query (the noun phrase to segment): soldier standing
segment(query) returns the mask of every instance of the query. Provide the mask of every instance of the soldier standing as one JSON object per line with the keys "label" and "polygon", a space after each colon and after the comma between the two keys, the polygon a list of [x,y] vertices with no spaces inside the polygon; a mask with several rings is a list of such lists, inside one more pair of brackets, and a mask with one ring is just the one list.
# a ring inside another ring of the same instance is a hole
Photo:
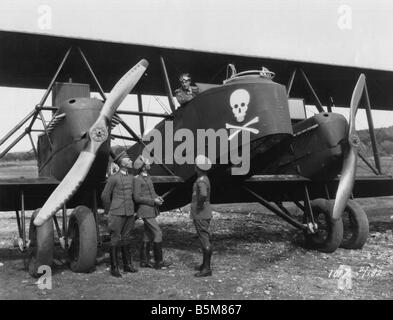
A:
{"label": "soldier standing", "polygon": [[195,170],[197,174],[197,178],[193,185],[192,198],[191,204],[190,217],[193,221],[202,249],[203,255],[203,261],[201,265],[195,268],[198,272],[194,275],[197,277],[204,277],[212,275],[211,264],[212,248],[210,240],[209,226],[212,218],[212,211],[210,203],[210,182],[206,173],[210,168],[212,164],[209,159],[202,155],[198,155],[195,160]]}
{"label": "soldier standing", "polygon": [[[143,156],[139,156],[134,163],[134,168],[138,171],[138,175],[135,176],[134,185],[134,198],[135,202],[138,206],[137,213],[138,217],[142,218],[144,223],[144,232],[142,244],[140,251],[140,267],[153,267],[156,269],[160,269],[164,267],[168,267],[170,263],[164,261],[162,251],[162,232],[155,218],[159,215],[159,209],[158,207],[162,205],[164,200],[156,194],[150,175],[148,173],[150,166],[148,159],[144,158]],[[150,262],[150,242],[153,242],[153,250],[155,262],[153,266]]]}
{"label": "soldier standing", "polygon": [[109,177],[102,193],[101,197],[105,211],[105,213],[109,213],[108,220],[108,227],[111,239],[110,254],[111,274],[116,277],[121,277],[119,270],[119,250],[121,247],[123,266],[124,272],[137,272],[138,270],[133,266],[130,249],[131,245],[131,234],[135,225],[135,218],[134,205],[132,197],[133,193],[133,185],[134,177],[128,173],[128,169],[132,168],[132,162],[125,150],[118,150],[118,153],[114,160],[119,166],[119,171]]}

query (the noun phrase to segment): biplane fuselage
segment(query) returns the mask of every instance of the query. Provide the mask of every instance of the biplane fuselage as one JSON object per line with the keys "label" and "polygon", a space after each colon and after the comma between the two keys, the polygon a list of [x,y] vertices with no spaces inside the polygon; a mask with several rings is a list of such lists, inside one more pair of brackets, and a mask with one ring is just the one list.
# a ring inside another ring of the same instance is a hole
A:
{"label": "biplane fuselage", "polygon": [[[156,162],[152,167],[151,174],[156,177],[175,176],[181,179],[187,187],[178,189],[167,197],[163,210],[181,207],[189,202],[190,185],[195,175],[193,160],[198,153],[202,152],[209,156],[215,165],[209,174],[212,178],[213,188],[219,189],[222,181],[232,182],[235,187],[243,180],[253,175],[299,175],[312,179],[332,179],[340,172],[342,161],[342,145],[347,135],[347,122],[343,116],[332,113],[322,113],[292,125],[288,108],[288,100],[285,87],[268,79],[258,76],[246,76],[228,82],[222,85],[212,87],[202,92],[195,98],[175,111],[172,118],[161,121],[155,128],[160,137],[162,154],[151,154]],[[87,141],[86,133],[97,118],[103,104],[99,99],[74,98],[65,101],[55,115],[65,114],[64,120],[60,120],[51,131],[52,152],[49,147],[48,136],[40,135],[38,147],[40,176],[52,176],[61,181],[74,163]],[[100,186],[105,179],[110,150],[108,140],[101,148],[85,182],[86,185]],[[137,142],[127,151],[133,160],[143,152],[146,145],[158,137],[145,135],[145,146]],[[228,193],[228,198],[224,199],[221,193],[219,199],[212,193],[212,202],[242,202],[242,195],[233,191]],[[231,154],[236,151],[237,159],[248,163],[242,174],[233,174],[232,168],[240,165],[232,163]],[[209,154],[212,141],[203,134],[212,129],[214,139],[215,153]],[[245,148],[244,137],[248,138],[249,149]],[[169,191],[167,187],[158,187],[161,192]],[[238,116],[239,108],[243,108],[242,117]],[[186,162],[186,153],[193,155]],[[186,136],[176,135],[180,132],[187,132]],[[231,133],[235,136],[230,139]]]}

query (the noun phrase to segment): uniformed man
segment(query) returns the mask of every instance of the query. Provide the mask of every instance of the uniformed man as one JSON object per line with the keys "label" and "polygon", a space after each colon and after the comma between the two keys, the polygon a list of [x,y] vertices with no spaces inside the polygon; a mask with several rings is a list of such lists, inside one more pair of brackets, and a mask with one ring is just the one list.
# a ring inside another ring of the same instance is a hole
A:
{"label": "uniformed man", "polygon": [[194,275],[197,277],[204,277],[212,275],[211,264],[212,248],[210,240],[209,226],[212,218],[212,211],[210,203],[210,182],[206,172],[211,168],[212,163],[208,158],[202,155],[198,155],[195,160],[195,170],[197,174],[197,178],[193,185],[192,198],[191,204],[190,217],[193,221],[202,249],[203,255],[203,261],[201,265],[195,268],[198,272]]}
{"label": "uniformed man", "polygon": [[184,73],[180,75],[179,80],[181,84],[181,87],[175,90],[175,96],[178,101],[180,105],[182,105],[191,100],[199,93],[199,88],[195,86],[191,86],[191,78],[189,74],[188,73]]}
{"label": "uniformed man", "polygon": [[111,274],[116,277],[121,277],[119,270],[119,252],[121,247],[122,254],[123,268],[124,272],[137,272],[138,270],[133,266],[132,262],[130,249],[131,243],[131,234],[135,225],[135,216],[133,198],[133,188],[134,176],[128,173],[128,169],[132,168],[132,162],[125,150],[118,149],[117,154],[114,160],[119,166],[119,171],[108,178],[106,185],[102,193],[101,197],[105,211],[105,213],[109,213],[108,220],[108,227],[111,239],[110,254]]}
{"label": "uniformed man", "polygon": [[[138,207],[137,212],[138,217],[142,218],[144,223],[144,232],[143,239],[140,251],[140,267],[153,267],[157,269],[167,267],[171,264],[163,260],[162,245],[162,232],[155,218],[159,215],[159,209],[158,207],[162,205],[164,200],[156,194],[150,175],[148,173],[150,166],[148,159],[144,158],[143,156],[139,156],[134,163],[134,167],[139,174],[135,176],[134,183],[134,197],[135,203]],[[150,242],[153,242],[154,266],[150,261]]]}

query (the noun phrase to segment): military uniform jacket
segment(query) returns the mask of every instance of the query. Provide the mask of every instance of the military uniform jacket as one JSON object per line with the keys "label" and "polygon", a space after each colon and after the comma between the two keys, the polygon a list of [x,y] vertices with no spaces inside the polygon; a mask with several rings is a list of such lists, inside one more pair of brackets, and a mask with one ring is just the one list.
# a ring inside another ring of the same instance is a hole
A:
{"label": "military uniform jacket", "polygon": [[192,200],[191,204],[190,219],[212,219],[212,211],[210,201],[210,183],[209,179],[206,174],[197,178],[193,185]]}
{"label": "military uniform jacket", "polygon": [[150,176],[146,175],[138,174],[140,175],[135,176],[134,181],[134,195],[133,193],[135,203],[137,207],[137,213],[138,217],[143,218],[152,218],[156,217],[159,213],[159,209],[155,204],[154,199],[158,197],[154,189],[154,186]]}
{"label": "military uniform jacket", "polygon": [[131,216],[135,214],[134,210],[133,193],[134,178],[133,175],[126,175],[119,171],[115,174],[110,176],[101,195],[101,197],[105,211],[106,211],[113,215],[120,216]]}
{"label": "military uniform jacket", "polygon": [[175,90],[175,94],[176,98],[181,105],[193,99],[199,92],[199,88],[195,86],[190,86],[190,91],[187,91],[185,90],[181,87]]}

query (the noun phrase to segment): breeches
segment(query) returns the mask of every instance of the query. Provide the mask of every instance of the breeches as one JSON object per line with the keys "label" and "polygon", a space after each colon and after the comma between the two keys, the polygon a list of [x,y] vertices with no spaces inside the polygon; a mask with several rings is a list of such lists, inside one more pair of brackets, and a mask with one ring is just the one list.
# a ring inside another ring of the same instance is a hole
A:
{"label": "breeches", "polygon": [[144,224],[144,230],[143,241],[146,242],[152,242],[150,241],[157,242],[162,242],[162,232],[160,228],[156,219],[154,218],[143,218]]}
{"label": "breeches", "polygon": [[110,234],[111,240],[111,246],[122,245],[129,245],[131,242],[131,234],[134,228],[135,224],[135,216],[121,216],[109,215],[108,220],[108,226]]}
{"label": "breeches", "polygon": [[211,248],[210,237],[209,227],[211,219],[194,219],[193,222],[200,242],[202,247],[203,248],[208,249],[206,248]]}

